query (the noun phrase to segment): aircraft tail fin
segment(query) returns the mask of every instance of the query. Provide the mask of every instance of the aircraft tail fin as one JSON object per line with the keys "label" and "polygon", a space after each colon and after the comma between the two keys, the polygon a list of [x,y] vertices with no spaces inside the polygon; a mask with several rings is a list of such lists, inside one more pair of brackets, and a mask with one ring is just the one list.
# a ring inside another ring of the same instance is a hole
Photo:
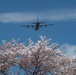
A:
{"label": "aircraft tail fin", "polygon": [[38,16],[37,18],[37,24],[39,21]]}

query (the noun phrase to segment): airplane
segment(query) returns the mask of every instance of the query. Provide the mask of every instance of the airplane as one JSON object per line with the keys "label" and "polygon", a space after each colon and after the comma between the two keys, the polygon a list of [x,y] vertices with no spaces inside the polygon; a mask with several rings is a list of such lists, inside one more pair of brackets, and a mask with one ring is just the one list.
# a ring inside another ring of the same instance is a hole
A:
{"label": "airplane", "polygon": [[32,23],[30,23],[34,25],[20,25],[20,27],[27,27],[27,28],[31,27],[35,29],[36,32],[40,27],[44,26],[47,27],[49,25],[55,25],[53,24],[46,24],[43,22],[39,22],[38,16],[37,18],[37,22]]}

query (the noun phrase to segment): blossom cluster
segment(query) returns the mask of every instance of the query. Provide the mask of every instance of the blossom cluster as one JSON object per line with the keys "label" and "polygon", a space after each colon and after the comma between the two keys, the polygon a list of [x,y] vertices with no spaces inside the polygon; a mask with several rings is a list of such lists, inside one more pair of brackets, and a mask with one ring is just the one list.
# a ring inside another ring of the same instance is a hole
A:
{"label": "blossom cluster", "polygon": [[12,39],[10,42],[3,41],[2,40],[3,44],[4,45],[0,46],[0,73],[4,73],[3,74],[13,66],[16,65],[14,66],[19,66],[21,68],[25,71],[26,75],[43,75],[47,74],[48,75],[48,73],[51,73],[55,75],[76,75],[76,58],[73,58],[69,57],[61,52],[58,48],[57,45],[58,47],[58,43],[55,43],[49,44],[52,39],[46,39],[45,35],[44,37],[40,36],[40,41],[39,39],[37,43],[35,43],[30,39],[28,39],[28,46],[27,46],[23,43],[19,43],[19,40]]}

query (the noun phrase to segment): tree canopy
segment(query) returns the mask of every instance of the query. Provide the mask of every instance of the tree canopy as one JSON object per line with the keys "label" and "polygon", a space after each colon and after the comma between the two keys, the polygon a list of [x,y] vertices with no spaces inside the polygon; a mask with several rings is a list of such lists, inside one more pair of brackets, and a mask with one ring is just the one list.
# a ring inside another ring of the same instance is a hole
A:
{"label": "tree canopy", "polygon": [[3,40],[2,43],[3,43],[0,47],[0,75],[2,74],[5,75],[9,75],[10,68],[14,66],[18,66],[19,68],[19,70],[15,73],[17,74],[15,74],[12,72],[11,71],[11,75],[20,75],[20,69],[24,70],[25,73],[22,75],[50,75],[48,74],[52,75],[50,74],[57,75],[76,75],[76,58],[73,58],[69,57],[61,52],[58,47],[58,43],[51,43],[49,42],[53,39],[49,38],[51,39],[46,39],[46,36],[42,37],[41,35],[40,37],[40,41],[39,39],[37,43],[35,43],[30,39],[28,39],[28,43],[27,47],[24,43],[19,43],[19,38],[18,40],[12,39],[12,40],[8,42]]}

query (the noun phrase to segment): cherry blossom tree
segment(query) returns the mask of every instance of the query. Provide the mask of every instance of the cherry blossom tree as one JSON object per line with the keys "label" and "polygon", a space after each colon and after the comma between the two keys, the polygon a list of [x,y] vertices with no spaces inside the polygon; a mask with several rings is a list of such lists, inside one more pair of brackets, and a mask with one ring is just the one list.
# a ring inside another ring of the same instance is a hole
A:
{"label": "cherry blossom tree", "polygon": [[2,44],[4,45],[0,46],[0,73],[4,75],[9,75],[10,68],[14,66],[18,66],[19,68],[16,74],[13,73],[15,72],[11,72],[11,75],[20,75],[20,71],[21,69],[24,70],[25,73],[22,75],[76,75],[76,58],[73,58],[69,57],[61,52],[58,47],[58,43],[51,43],[49,42],[53,39],[49,38],[51,39],[46,39],[45,35],[44,37],[40,36],[40,41],[39,39],[37,43],[35,43],[30,39],[28,39],[28,43],[27,47],[24,43],[19,43],[19,39],[17,40],[13,39],[9,42],[5,41],[1,41],[4,43]]}

